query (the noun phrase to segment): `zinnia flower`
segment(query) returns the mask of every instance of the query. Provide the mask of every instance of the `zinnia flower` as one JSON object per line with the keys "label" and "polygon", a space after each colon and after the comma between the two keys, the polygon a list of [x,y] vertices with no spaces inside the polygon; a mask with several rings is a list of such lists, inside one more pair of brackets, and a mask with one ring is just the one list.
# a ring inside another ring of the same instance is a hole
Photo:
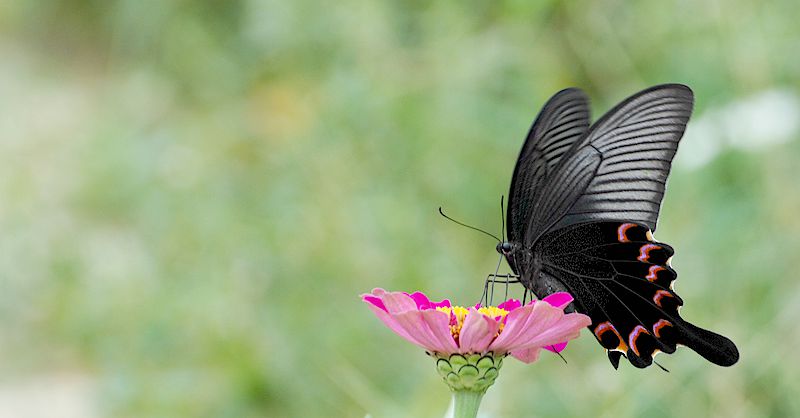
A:
{"label": "zinnia flower", "polygon": [[361,296],[369,307],[389,328],[402,337],[436,355],[463,354],[481,354],[491,352],[495,356],[504,356],[508,354],[526,363],[537,361],[542,348],[557,352],[564,350],[567,341],[577,338],[581,329],[591,324],[588,316],[576,313],[564,314],[563,309],[574,299],[567,293],[561,292],[553,294],[539,301],[532,301],[524,306],[518,300],[510,299],[496,306],[477,306],[469,308],[451,305],[448,299],[435,303],[422,293],[389,292],[379,288]]}
{"label": "zinnia flower", "polygon": [[542,348],[557,352],[564,349],[568,341],[578,337],[581,329],[592,323],[588,316],[577,313],[565,314],[563,310],[573,299],[568,293],[556,293],[538,301],[533,301],[523,306],[518,300],[510,299],[496,306],[477,306],[472,307],[452,306],[448,299],[436,303],[421,293],[388,292],[379,288],[361,296],[371,310],[393,331],[407,340],[425,349],[437,362],[437,370],[453,393],[455,404],[455,417],[475,417],[483,395],[496,379],[504,357],[510,355],[526,363],[537,361]]}

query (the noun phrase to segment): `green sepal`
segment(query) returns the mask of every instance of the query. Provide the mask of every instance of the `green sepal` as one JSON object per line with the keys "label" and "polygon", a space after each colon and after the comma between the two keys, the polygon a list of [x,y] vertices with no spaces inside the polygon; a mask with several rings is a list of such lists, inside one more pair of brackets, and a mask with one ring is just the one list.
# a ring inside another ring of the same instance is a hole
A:
{"label": "green sepal", "polygon": [[492,352],[482,354],[453,354],[446,356],[436,353],[429,354],[436,359],[436,368],[438,373],[453,391],[468,391],[483,394],[495,382],[502,364],[503,356],[495,357]]}

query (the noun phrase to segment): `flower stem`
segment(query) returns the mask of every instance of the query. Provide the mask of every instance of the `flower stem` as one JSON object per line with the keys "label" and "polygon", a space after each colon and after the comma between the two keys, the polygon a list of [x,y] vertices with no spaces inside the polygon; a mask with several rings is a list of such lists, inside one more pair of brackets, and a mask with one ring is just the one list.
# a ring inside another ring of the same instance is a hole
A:
{"label": "flower stem", "polygon": [[473,418],[477,417],[479,406],[483,396],[483,393],[475,392],[473,391],[462,390],[458,391],[453,391],[454,404],[454,413],[453,418]]}

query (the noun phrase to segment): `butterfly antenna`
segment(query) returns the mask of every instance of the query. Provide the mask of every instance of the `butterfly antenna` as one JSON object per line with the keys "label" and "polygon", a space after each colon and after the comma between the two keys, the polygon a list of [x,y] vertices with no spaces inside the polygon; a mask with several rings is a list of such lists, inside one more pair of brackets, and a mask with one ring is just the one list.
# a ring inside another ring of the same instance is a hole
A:
{"label": "butterfly antenna", "polygon": [[439,207],[439,212],[442,216],[451,221],[462,226],[481,232],[491,237],[499,242],[502,242],[499,238],[488,232],[478,228],[465,224],[454,219],[446,215],[443,211],[441,207]]}
{"label": "butterfly antenna", "polygon": [[669,373],[669,370],[667,369],[663,366],[658,363],[659,362],[653,361],[654,365],[655,364],[661,369],[665,372]]}

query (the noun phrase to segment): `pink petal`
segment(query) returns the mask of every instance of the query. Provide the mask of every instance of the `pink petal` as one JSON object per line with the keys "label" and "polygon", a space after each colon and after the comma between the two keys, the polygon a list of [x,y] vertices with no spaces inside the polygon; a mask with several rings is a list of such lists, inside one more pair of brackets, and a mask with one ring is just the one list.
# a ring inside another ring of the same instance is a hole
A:
{"label": "pink petal", "polygon": [[447,298],[439,302],[431,301],[427,296],[420,292],[415,292],[411,294],[404,293],[408,296],[412,298],[416,304],[418,309],[422,310],[429,309],[434,309],[438,307],[451,307],[451,303]]}
{"label": "pink petal", "polygon": [[563,342],[551,345],[550,345],[543,347],[547,350],[555,353],[559,353],[563,351],[566,347],[568,343],[566,342]]}
{"label": "pink petal", "polygon": [[[367,300],[369,295],[362,295],[368,306],[385,325],[402,337],[415,344],[432,351],[439,351],[456,352],[456,346],[449,329],[449,315],[443,312],[432,310],[420,311],[416,308],[416,304],[410,296],[401,292],[387,292],[382,289],[374,289],[373,295],[379,297],[384,306],[380,307],[371,300]],[[426,315],[420,315],[423,311]]]}
{"label": "pink petal", "polygon": [[446,313],[435,310],[415,310],[401,313],[394,316],[395,321],[407,334],[415,339],[418,345],[430,351],[451,353],[457,351],[457,347],[450,331],[449,326],[449,317]]}
{"label": "pink petal", "polygon": [[562,311],[547,304],[539,303],[522,307],[510,312],[506,317],[506,323],[503,331],[497,339],[491,344],[491,349],[497,352],[508,352],[520,349],[534,336],[542,333],[553,324],[557,321],[559,316],[563,315]]}
{"label": "pink petal", "polygon": [[491,344],[490,349],[500,352],[505,351],[509,352],[538,347],[545,347],[561,343],[578,337],[581,329],[589,325],[592,321],[587,316],[575,313],[565,315],[561,309],[552,306],[547,303],[538,303],[533,305],[529,305],[514,311],[507,316],[508,320],[502,334]]}
{"label": "pink petal", "polygon": [[385,325],[397,334],[409,341],[417,345],[421,345],[419,341],[415,338],[410,335],[398,324],[393,316],[384,310],[375,306],[375,305],[368,304],[368,306]]}
{"label": "pink petal", "polygon": [[503,309],[510,312],[522,306],[520,301],[515,299],[510,299],[502,303],[497,306],[498,308]]}
{"label": "pink petal", "polygon": [[580,335],[580,331],[591,323],[591,321],[588,316],[576,313],[572,313],[561,316],[557,322],[542,332],[537,334],[528,334],[525,338],[527,341],[523,343],[521,347],[516,347],[513,349],[527,348],[536,346],[541,347],[547,347],[565,342],[576,338]]}
{"label": "pink petal", "polygon": [[489,345],[492,341],[499,328],[499,323],[495,320],[481,313],[474,309],[470,309],[466,317],[462,326],[459,338],[459,352],[464,353],[480,353],[486,351]]}
{"label": "pink petal", "polygon": [[371,304],[383,310],[388,312],[385,306],[380,298],[370,295],[368,295],[364,294],[366,295],[361,295],[362,300]]}
{"label": "pink petal", "polygon": [[431,302],[431,309],[434,309],[440,307],[451,307],[451,303],[449,299],[443,299],[442,301],[438,302]]}
{"label": "pink petal", "polygon": [[438,344],[438,348],[434,350],[438,352],[450,353],[457,349],[457,345],[450,330],[449,321],[449,315],[445,313],[435,310],[422,311],[423,318],[431,331]]}
{"label": "pink petal", "polygon": [[555,307],[563,309],[566,306],[573,301],[573,297],[569,293],[565,292],[558,292],[550,295],[541,300],[544,301]]}
{"label": "pink petal", "polygon": [[538,360],[541,350],[539,347],[533,347],[535,348],[530,348],[522,350],[513,351],[510,353],[512,356],[525,363],[532,363]]}
{"label": "pink petal", "polygon": [[381,288],[374,288],[371,293],[374,296],[381,298],[387,293],[389,293],[387,291]]}
{"label": "pink petal", "polygon": [[431,302],[427,297],[427,296],[420,292],[415,292],[411,294],[406,294],[416,303],[417,309],[429,309]]}
{"label": "pink petal", "polygon": [[418,311],[417,306],[414,300],[408,295],[402,292],[385,292],[380,296],[386,308],[387,312],[394,315],[400,313],[410,311]]}

